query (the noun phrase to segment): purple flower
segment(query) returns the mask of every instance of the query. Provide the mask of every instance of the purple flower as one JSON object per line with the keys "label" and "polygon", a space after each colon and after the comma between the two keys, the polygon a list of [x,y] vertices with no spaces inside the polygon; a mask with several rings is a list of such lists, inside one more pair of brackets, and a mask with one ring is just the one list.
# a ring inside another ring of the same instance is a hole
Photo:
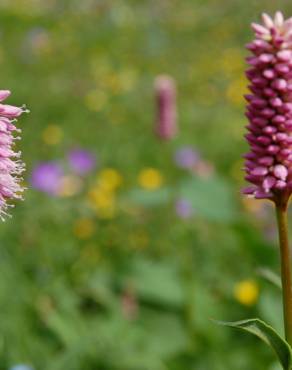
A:
{"label": "purple flower", "polygon": [[156,96],[157,106],[157,118],[156,122],[155,131],[159,138],[165,140],[169,140],[176,136],[177,132],[177,123],[176,100],[176,88],[174,79],[172,77],[165,75],[161,75],[156,78],[155,83]]}
{"label": "purple flower", "polygon": [[191,169],[196,165],[200,158],[198,152],[194,151],[192,147],[186,146],[177,150],[175,154],[175,158],[174,158],[176,163],[179,167],[187,169]]}
{"label": "purple flower", "polygon": [[278,11],[273,19],[263,13],[263,25],[251,24],[257,38],[246,46],[253,54],[247,58],[247,62],[250,66],[246,73],[250,83],[249,88],[251,92],[245,96],[248,103],[246,115],[249,120],[248,131],[246,138],[250,146],[250,151],[245,156],[246,180],[253,185],[245,188],[243,192],[258,198],[269,198],[275,200],[281,195],[288,199],[292,191],[292,114],[292,37],[292,18],[285,21],[282,14]]}
{"label": "purple flower", "polygon": [[80,149],[75,149],[71,151],[70,151],[68,156],[69,164],[72,170],[79,175],[83,175],[88,173],[89,172],[95,167],[96,163],[96,159],[94,155],[90,152],[86,150]]}
{"label": "purple flower", "polygon": [[187,200],[182,198],[177,200],[175,206],[176,212],[178,216],[184,219],[190,218],[193,214],[193,209],[191,203]]}
{"label": "purple flower", "polygon": [[[28,112],[26,109],[0,103],[0,177],[0,217],[3,221],[5,215],[7,215],[7,210],[9,206],[7,203],[7,199],[22,199],[21,193],[22,193],[24,189],[20,184],[22,179],[20,176],[24,170],[24,165],[20,159],[21,152],[15,152],[13,147],[16,139],[20,139],[20,137],[13,137],[13,131],[22,132],[12,123],[24,112]],[[10,95],[10,91],[6,90],[0,90],[0,102],[6,99]]]}
{"label": "purple flower", "polygon": [[57,195],[60,188],[62,178],[64,173],[62,168],[57,162],[52,161],[48,162],[43,162],[37,165],[33,170],[31,178],[31,183],[34,188],[43,192],[47,193],[51,195]]}

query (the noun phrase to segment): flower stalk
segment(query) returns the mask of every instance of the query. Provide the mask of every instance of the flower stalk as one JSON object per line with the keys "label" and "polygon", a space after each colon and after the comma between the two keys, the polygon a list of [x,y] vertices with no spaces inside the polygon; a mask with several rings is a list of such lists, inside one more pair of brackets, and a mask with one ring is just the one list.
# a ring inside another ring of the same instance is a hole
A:
{"label": "flower stalk", "polygon": [[287,205],[288,202],[286,201],[276,203],[276,210],[278,229],[280,249],[281,265],[282,294],[283,298],[283,313],[284,317],[285,337],[288,343],[292,346],[292,297],[291,274],[291,254],[289,246],[288,235]]}

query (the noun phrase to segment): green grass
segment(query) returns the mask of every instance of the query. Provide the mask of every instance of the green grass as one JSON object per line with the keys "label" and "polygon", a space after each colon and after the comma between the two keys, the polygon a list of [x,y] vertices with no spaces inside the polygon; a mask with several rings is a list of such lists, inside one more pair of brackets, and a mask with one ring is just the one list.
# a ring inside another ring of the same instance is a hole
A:
{"label": "green grass", "polygon": [[[247,148],[243,138],[245,121],[243,104],[245,57],[244,45],[252,36],[248,24],[258,18],[262,11],[273,12],[279,8],[289,17],[292,11],[289,1],[272,1],[198,0],[118,0],[48,1],[17,0],[0,2],[0,52],[1,88],[12,90],[11,104],[26,104],[32,112],[18,120],[24,134],[20,146],[27,166],[25,180],[28,185],[26,200],[11,211],[13,218],[0,226],[0,369],[7,369],[17,363],[29,363],[37,370],[206,370],[271,370],[276,359],[260,342],[253,338],[215,325],[208,319],[235,320],[258,316],[279,328],[281,323],[280,293],[257,275],[256,269],[263,266],[278,271],[278,257],[273,226],[273,212],[260,201],[247,206],[240,194],[242,183],[241,156]],[[65,163],[68,150],[77,146],[91,150],[98,157],[99,167],[84,180],[81,192],[73,196],[52,198],[29,187],[30,173],[38,161],[59,160]],[[155,108],[153,82],[157,74],[171,74],[177,81],[180,134],[171,143],[160,143],[153,134]],[[100,169],[115,168],[123,178],[123,184],[114,192],[116,211],[113,217],[103,219],[88,203],[88,192],[95,185]],[[207,181],[177,168],[173,160],[176,149],[191,144],[215,169]],[[259,298],[247,307],[236,300],[233,293],[236,283],[252,279],[259,285]],[[140,189],[137,178],[141,170],[149,167],[159,170],[164,179],[163,188],[152,192]],[[175,214],[174,203],[179,194],[190,199],[196,212],[190,220],[182,220]],[[44,140],[44,131],[51,125],[59,126],[63,138],[54,146]],[[75,223],[84,218],[94,224],[94,230],[85,238],[78,238]],[[126,303],[134,312],[132,320],[124,313]]]}

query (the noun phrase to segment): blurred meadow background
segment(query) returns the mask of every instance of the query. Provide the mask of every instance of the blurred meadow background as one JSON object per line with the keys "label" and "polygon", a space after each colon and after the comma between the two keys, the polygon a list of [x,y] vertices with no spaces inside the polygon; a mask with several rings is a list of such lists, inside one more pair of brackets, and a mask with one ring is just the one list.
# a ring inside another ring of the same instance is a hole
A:
{"label": "blurred meadow background", "polygon": [[[28,188],[24,201],[11,211],[13,217],[0,225],[0,370],[27,370],[276,370],[275,357],[260,341],[246,334],[216,326],[209,319],[234,320],[258,316],[278,328],[282,326],[280,290],[267,280],[275,278],[269,271],[278,272],[277,238],[271,206],[266,202],[244,198],[239,192],[243,184],[242,155],[247,148],[243,138],[245,124],[243,95],[246,90],[244,45],[251,39],[250,22],[258,20],[262,11],[282,10],[287,17],[292,15],[292,5],[290,1],[191,0],[0,0],[0,50],[1,88],[13,90],[9,104],[26,104],[32,112],[19,120],[24,139],[18,144],[27,165],[25,183]],[[169,75],[176,80],[179,133],[173,140],[164,142],[155,135],[156,108],[154,82],[161,73]]]}

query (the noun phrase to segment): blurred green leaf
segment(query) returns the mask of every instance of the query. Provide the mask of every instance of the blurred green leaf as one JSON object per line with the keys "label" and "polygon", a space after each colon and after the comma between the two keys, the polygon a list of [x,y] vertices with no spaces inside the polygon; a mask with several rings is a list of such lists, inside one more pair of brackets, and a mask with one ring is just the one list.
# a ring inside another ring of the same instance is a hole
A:
{"label": "blurred green leaf", "polygon": [[183,287],[180,279],[179,272],[176,267],[170,261],[159,262],[148,260],[136,259],[134,263],[131,278],[133,281],[137,294],[143,299],[167,305],[176,306],[181,306],[184,301]]}
{"label": "blurred green leaf", "polygon": [[277,287],[281,289],[280,290],[282,289],[281,278],[276,273],[271,270],[267,268],[260,268],[256,271],[258,271],[258,274]]}
{"label": "blurred green leaf", "polygon": [[261,293],[259,297],[258,307],[260,315],[263,319],[271,324],[276,331],[280,333],[283,332],[283,326],[282,311],[283,313],[282,300],[279,291],[270,289],[264,289]]}
{"label": "blurred green leaf", "polygon": [[270,326],[264,322],[258,319],[249,319],[241,321],[234,322],[230,322],[214,321],[220,325],[227,326],[244,330],[253,334],[260,338],[274,350],[284,370],[292,370],[292,358],[291,360],[292,353],[291,348],[287,342]]}
{"label": "blurred green leaf", "polygon": [[106,306],[110,306],[114,305],[115,301],[115,297],[113,291],[113,284],[111,272],[106,270],[102,266],[87,278],[85,284],[83,288],[87,294],[88,294],[98,303]]}
{"label": "blurred green leaf", "polygon": [[186,180],[181,184],[179,194],[180,197],[189,201],[192,205],[197,215],[205,218],[211,221],[228,222],[234,221],[237,215],[235,204],[235,200],[232,195],[231,187],[227,182],[219,177],[214,176],[206,179],[194,176],[190,179]]}
{"label": "blurred green leaf", "polygon": [[[50,314],[47,319],[47,325],[59,338],[63,344],[69,347],[73,343],[77,340],[80,334],[77,329],[76,326],[76,321],[75,321],[70,317],[60,314],[62,313],[55,312],[51,314]],[[80,324],[80,322],[77,323]],[[72,324],[75,323],[75,325]]]}
{"label": "blurred green leaf", "polygon": [[183,351],[187,346],[188,342],[188,338],[186,329],[183,325],[182,321],[178,316],[173,314],[161,313],[161,314],[153,312],[151,315],[144,316],[144,324],[145,330],[149,333],[153,334],[147,338],[147,343],[145,343],[148,352],[157,356],[165,358],[175,355]]}
{"label": "blurred green leaf", "polygon": [[172,194],[171,190],[167,188],[162,188],[164,189],[151,190],[135,189],[129,192],[126,197],[128,202],[129,201],[135,203],[135,204],[147,207],[156,206],[164,204],[170,201]]}
{"label": "blurred green leaf", "polygon": [[277,362],[275,362],[270,368],[269,366],[269,370],[282,370],[282,369],[281,365]]}

